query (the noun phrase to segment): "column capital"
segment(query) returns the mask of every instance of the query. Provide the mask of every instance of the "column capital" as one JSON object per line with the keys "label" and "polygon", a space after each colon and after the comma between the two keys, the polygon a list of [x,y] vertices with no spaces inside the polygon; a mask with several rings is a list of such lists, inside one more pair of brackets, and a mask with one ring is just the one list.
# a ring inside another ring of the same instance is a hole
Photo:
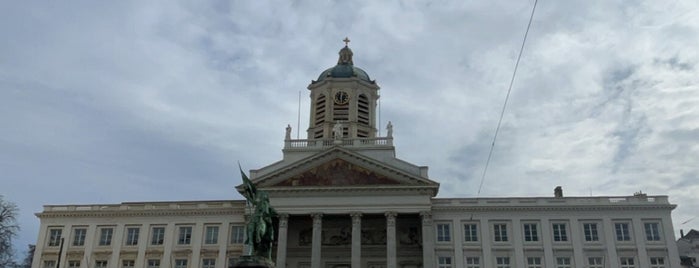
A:
{"label": "column capital", "polygon": [[396,216],[399,214],[396,212],[392,211],[389,211],[384,213],[385,217],[386,215],[387,222],[387,226],[395,226],[396,220]]}
{"label": "column capital", "polygon": [[419,213],[422,219],[422,225],[426,226],[428,225],[432,225],[432,215],[430,211],[422,211]]}
{"label": "column capital", "polygon": [[282,228],[286,228],[288,223],[289,214],[287,213],[279,213],[278,215],[279,223],[279,227]]}
{"label": "column capital", "polygon": [[362,213],[360,212],[350,212],[350,215],[352,220],[352,224],[355,225],[361,224]]}
{"label": "column capital", "polygon": [[314,228],[319,227],[320,227],[322,223],[322,219],[323,215],[322,213],[312,213],[310,214],[313,219],[313,224]]}

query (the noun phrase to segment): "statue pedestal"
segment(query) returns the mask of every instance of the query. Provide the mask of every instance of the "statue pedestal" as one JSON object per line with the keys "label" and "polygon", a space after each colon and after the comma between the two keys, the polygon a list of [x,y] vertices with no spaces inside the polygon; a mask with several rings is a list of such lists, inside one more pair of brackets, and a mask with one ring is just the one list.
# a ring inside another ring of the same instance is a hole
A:
{"label": "statue pedestal", "polygon": [[240,257],[239,261],[235,263],[233,267],[236,268],[275,268],[275,263],[270,260],[269,259],[257,256],[246,255]]}

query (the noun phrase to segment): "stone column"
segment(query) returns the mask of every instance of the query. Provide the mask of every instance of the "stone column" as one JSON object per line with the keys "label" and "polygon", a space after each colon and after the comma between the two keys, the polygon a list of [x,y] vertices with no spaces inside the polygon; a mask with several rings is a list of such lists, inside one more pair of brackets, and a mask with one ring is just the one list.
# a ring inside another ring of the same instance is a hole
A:
{"label": "stone column", "polygon": [[311,215],[313,219],[312,240],[311,268],[321,268],[321,247],[322,242],[321,238],[322,232],[322,219],[323,213],[313,213]]}
{"label": "stone column", "polygon": [[286,266],[287,241],[288,221],[289,215],[285,213],[281,213],[278,215],[279,221],[279,225],[278,236],[276,266],[278,268],[285,268]]}
{"label": "stone column", "polygon": [[361,242],[361,219],[362,215],[359,211],[350,213],[352,220],[352,228],[351,261],[351,268],[361,268],[361,251],[362,247]]}
{"label": "stone column", "polygon": [[386,245],[387,251],[387,268],[397,268],[397,257],[396,228],[396,220],[397,212],[385,212],[386,220],[386,230],[387,234],[386,235],[387,241]]}
{"label": "stone column", "polygon": [[423,268],[433,268],[435,265],[434,254],[435,256],[434,245],[434,234],[432,219],[430,211],[421,211],[420,215],[422,219],[422,230],[423,264]]}

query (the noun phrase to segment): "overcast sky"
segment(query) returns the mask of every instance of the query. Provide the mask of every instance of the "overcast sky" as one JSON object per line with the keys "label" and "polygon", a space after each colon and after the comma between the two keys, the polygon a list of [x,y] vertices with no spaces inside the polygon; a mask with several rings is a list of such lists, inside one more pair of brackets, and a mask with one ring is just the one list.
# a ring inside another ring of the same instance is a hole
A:
{"label": "overcast sky", "polygon": [[[15,245],[20,255],[37,237],[39,221],[33,214],[42,210],[42,204],[83,204],[134,201],[241,199],[232,187],[240,182],[236,161],[246,169],[256,169],[281,159],[285,125],[291,124],[296,138],[298,97],[301,91],[301,138],[305,138],[309,106],[307,85],[325,69],[334,65],[344,37],[350,37],[355,65],[365,70],[381,87],[381,126],[392,120],[398,158],[429,167],[430,178],[441,183],[440,197],[475,197],[490,145],[534,1],[297,1],[69,1],[3,2],[0,9],[0,193],[19,206],[22,231]],[[699,194],[699,1],[545,1],[539,2],[483,188],[480,196],[552,196],[554,187],[561,184],[566,196],[629,195],[639,191],[653,195],[668,195],[677,208],[673,211],[674,230],[698,228]]]}

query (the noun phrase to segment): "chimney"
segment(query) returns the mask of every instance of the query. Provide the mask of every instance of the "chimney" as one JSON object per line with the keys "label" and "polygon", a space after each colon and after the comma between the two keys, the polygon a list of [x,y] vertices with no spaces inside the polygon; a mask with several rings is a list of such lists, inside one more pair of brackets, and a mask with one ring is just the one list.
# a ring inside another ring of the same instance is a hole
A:
{"label": "chimney", "polygon": [[680,229],[680,239],[684,237],[684,233],[682,229]]}
{"label": "chimney", "polygon": [[554,197],[558,198],[562,198],[563,196],[563,191],[561,186],[557,186],[554,190]]}

